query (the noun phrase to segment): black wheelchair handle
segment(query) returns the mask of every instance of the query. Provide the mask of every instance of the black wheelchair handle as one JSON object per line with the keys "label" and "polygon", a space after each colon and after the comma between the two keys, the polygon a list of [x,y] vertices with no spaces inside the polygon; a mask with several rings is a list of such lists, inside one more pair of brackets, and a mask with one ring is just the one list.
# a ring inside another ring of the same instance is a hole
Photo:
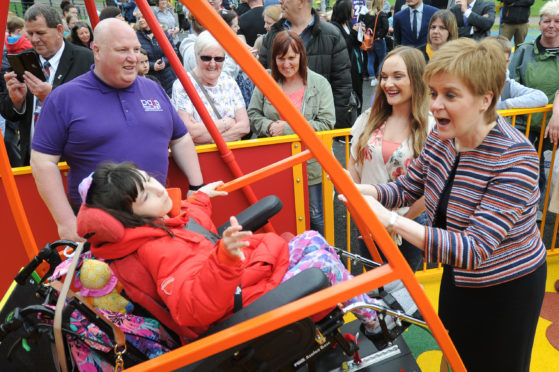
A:
{"label": "black wheelchair handle", "polygon": [[50,263],[50,268],[49,273],[52,273],[58,264],[61,263],[61,260],[58,253],[57,248],[61,246],[70,246],[76,249],[79,243],[67,240],[60,240],[55,242],[47,244],[44,248],[39,251],[39,254],[35,257],[16,275],[15,280],[19,285],[24,285],[26,281],[34,270],[45,260]]}

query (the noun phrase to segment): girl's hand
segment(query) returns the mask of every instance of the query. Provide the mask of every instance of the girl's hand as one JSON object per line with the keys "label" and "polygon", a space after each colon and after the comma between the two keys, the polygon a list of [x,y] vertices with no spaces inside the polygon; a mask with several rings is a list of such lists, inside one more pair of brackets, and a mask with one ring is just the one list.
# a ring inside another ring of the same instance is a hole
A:
{"label": "girl's hand", "polygon": [[224,184],[224,182],[222,181],[216,181],[203,186],[198,191],[202,192],[206,194],[211,198],[215,197],[216,196],[223,196],[228,195],[228,192],[224,191],[220,191],[216,190],[216,189]]}
{"label": "girl's hand", "polygon": [[231,216],[230,219],[231,226],[227,228],[223,234],[222,242],[225,249],[233,256],[240,258],[244,262],[245,258],[242,248],[249,246],[249,242],[241,239],[247,238],[252,235],[252,231],[242,231],[242,227],[234,216]]}

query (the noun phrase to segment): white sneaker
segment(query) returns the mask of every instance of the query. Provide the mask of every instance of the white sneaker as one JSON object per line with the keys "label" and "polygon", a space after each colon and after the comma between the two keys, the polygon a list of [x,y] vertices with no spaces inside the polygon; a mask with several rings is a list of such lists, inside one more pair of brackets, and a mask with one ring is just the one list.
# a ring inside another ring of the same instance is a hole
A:
{"label": "white sneaker", "polygon": [[377,79],[374,76],[371,80],[370,84],[372,88],[373,87],[376,86],[378,83]]}

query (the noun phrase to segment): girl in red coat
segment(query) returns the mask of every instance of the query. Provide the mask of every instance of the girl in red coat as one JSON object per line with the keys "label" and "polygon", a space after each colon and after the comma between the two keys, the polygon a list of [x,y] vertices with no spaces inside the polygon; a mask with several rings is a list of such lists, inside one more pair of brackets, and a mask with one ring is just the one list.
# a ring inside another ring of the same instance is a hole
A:
{"label": "girl in red coat", "polygon": [[[199,336],[213,324],[234,312],[235,294],[241,288],[242,304],[246,305],[296,274],[310,267],[319,267],[333,284],[346,280],[352,277],[340,261],[335,250],[316,231],[307,231],[288,242],[274,233],[258,234],[242,230],[235,217],[231,217],[231,226],[225,230],[222,238],[214,242],[202,235],[184,228],[191,218],[207,230],[216,233],[216,229],[211,220],[211,197],[228,194],[215,189],[224,182],[214,182],[203,187],[181,204],[180,213],[172,218],[169,214],[174,205],[165,188],[156,180],[130,163],[113,164],[109,163],[101,166],[79,186],[84,204],[78,216],[78,233],[84,235],[93,231],[106,231],[89,237],[94,257],[111,260],[111,267],[121,282],[127,294],[133,301],[146,304],[146,296],[167,308],[174,323],[172,327],[186,342]],[[381,332],[375,311],[363,308],[353,312],[364,324],[364,333],[372,339]],[[344,302],[345,306],[358,301],[387,306],[380,300],[373,300],[365,294]],[[97,212],[110,215],[101,228],[98,217],[91,217]],[[164,322],[160,313],[154,315]]]}

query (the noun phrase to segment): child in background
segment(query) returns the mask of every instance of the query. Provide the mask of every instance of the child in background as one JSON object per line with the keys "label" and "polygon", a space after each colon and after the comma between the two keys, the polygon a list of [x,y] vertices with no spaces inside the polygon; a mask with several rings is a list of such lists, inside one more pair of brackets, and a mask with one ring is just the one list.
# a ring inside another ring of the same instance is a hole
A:
{"label": "child in background", "polygon": [[137,66],[137,75],[143,77],[147,78],[154,81],[160,85],[161,85],[160,81],[155,77],[151,75],[148,74],[149,70],[149,62],[148,55],[146,50],[142,48],[140,48],[140,54],[141,52],[140,60]]}
{"label": "child in background", "polygon": [[510,78],[508,67],[510,63],[510,58],[512,51],[512,44],[504,35],[500,35],[496,36],[490,36],[489,38],[494,39],[501,47],[505,55],[507,61],[506,80],[503,89],[496,106],[497,110],[520,108],[528,108],[541,107],[547,105],[548,101],[547,96],[540,90],[527,87]]}
{"label": "child in background", "polygon": [[32,48],[32,46],[30,42],[25,35],[24,28],[24,20],[16,16],[12,16],[7,21],[7,31],[5,38],[5,42],[6,48],[9,54],[15,54],[27,49]]}

